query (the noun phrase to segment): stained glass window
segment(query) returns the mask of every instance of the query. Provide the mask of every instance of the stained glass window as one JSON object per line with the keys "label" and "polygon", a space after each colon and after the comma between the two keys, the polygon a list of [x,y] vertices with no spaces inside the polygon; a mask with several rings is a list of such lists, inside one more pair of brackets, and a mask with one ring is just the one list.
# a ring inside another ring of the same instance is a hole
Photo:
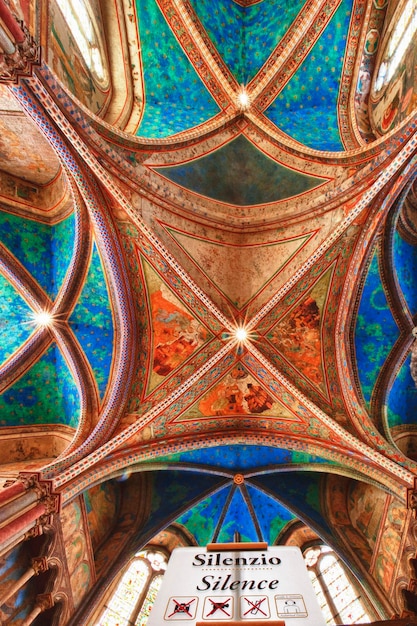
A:
{"label": "stained glass window", "polygon": [[355,585],[351,576],[334,552],[327,546],[321,545],[308,548],[304,553],[305,561],[323,614],[328,625],[369,623],[371,619],[368,614],[357,585]]}
{"label": "stained glass window", "polygon": [[374,88],[375,93],[378,93],[393,77],[396,70],[404,59],[407,49],[414,38],[417,30],[417,0],[408,0],[405,4],[401,14],[398,19],[391,34],[379,69]]}
{"label": "stained glass window", "polygon": [[105,82],[106,75],[102,58],[102,51],[99,44],[99,40],[87,7],[84,0],[57,0],[57,3],[79,48],[85,62],[87,66],[95,76],[99,82]]}
{"label": "stained glass window", "polygon": [[163,574],[167,566],[167,557],[160,552],[152,550],[145,550],[136,554],[125,569],[113,594],[109,600],[96,626],[145,626],[151,609],[162,581]]}

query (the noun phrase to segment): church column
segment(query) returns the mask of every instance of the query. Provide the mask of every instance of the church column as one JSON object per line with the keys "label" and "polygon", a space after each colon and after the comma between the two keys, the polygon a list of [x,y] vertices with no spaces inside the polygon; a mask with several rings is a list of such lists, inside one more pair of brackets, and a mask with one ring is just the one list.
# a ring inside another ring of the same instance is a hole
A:
{"label": "church column", "polygon": [[60,500],[59,495],[52,493],[51,483],[47,481],[41,481],[38,475],[25,474],[23,472],[18,481],[1,492],[0,503],[0,554],[7,552],[13,547],[30,536],[41,534],[43,525],[49,523],[51,514],[59,512]]}
{"label": "church column", "polygon": [[21,482],[16,482],[4,488],[0,492],[0,507],[8,503],[16,498],[20,495],[25,491],[25,485]]}
{"label": "church column", "polygon": [[32,565],[12,586],[8,588],[7,592],[2,596],[0,596],[0,607],[4,604],[17,592],[35,575],[38,575],[48,570],[49,568],[48,561],[46,557],[40,557],[32,559]]}
{"label": "church column", "polygon": [[40,595],[36,596],[35,603],[34,607],[28,616],[22,621],[21,626],[30,626],[34,621],[39,614],[53,607],[54,605],[54,600],[52,594],[45,593]]}

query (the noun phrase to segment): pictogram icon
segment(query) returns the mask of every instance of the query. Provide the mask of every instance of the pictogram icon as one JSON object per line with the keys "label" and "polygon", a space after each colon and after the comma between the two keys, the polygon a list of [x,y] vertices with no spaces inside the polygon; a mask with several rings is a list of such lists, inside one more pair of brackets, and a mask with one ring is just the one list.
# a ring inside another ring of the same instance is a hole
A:
{"label": "pictogram icon", "polygon": [[304,600],[302,595],[296,594],[287,594],[285,595],[275,596],[275,599],[277,611],[279,617],[294,618],[308,617],[308,614]]}
{"label": "pictogram icon", "polygon": [[233,598],[230,596],[212,596],[206,598],[204,606],[203,615],[204,619],[222,620],[231,619],[233,612]]}
{"label": "pictogram icon", "polygon": [[194,619],[196,614],[197,604],[198,599],[195,597],[170,597],[165,614],[165,620],[175,620]]}
{"label": "pictogram icon", "polygon": [[242,596],[240,610],[242,619],[261,618],[269,618],[270,614],[269,605],[267,596]]}

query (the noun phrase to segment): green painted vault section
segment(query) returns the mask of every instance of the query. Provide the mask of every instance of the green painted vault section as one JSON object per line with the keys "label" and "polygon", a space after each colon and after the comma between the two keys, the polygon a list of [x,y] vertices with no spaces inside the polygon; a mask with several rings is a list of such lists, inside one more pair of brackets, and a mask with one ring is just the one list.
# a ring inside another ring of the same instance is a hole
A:
{"label": "green painted vault section", "polygon": [[356,365],[361,388],[365,401],[369,407],[373,389],[382,366],[399,336],[399,331],[388,304],[387,298],[382,283],[378,265],[378,255],[375,251],[367,274],[361,298],[356,322],[354,339],[355,339]]}
{"label": "green painted vault section", "polygon": [[138,17],[145,99],[143,115],[136,135],[145,137],[162,138],[184,131],[201,124],[217,114],[220,110],[198,75],[170,29],[159,8],[154,0],[136,0],[136,10]]}
{"label": "green painted vault section", "polygon": [[240,135],[226,145],[211,153],[187,164],[154,169],[170,180],[198,194],[212,198],[216,200],[240,206],[246,206],[271,203],[289,198],[311,190],[324,183],[324,179],[309,176],[279,164],[259,150],[242,135]]}
{"label": "green painted vault section", "polygon": [[243,7],[232,0],[191,0],[191,5],[223,60],[233,74],[239,84],[246,84],[252,80],[272,53],[305,3],[305,0],[295,0],[289,4],[286,0],[264,0],[251,6]]}
{"label": "green painted vault section", "polygon": [[0,211],[0,238],[2,242],[52,299],[56,297],[64,279],[71,259],[75,234],[75,222],[73,214],[56,225],[50,226],[37,221],[31,220],[2,211]]}
{"label": "green painted vault section", "polygon": [[15,426],[37,424],[65,424],[75,428],[77,427],[80,415],[80,399],[78,391],[70,371],[58,348],[53,344],[44,354],[28,371],[0,396],[0,426]]}
{"label": "green painted vault section", "polygon": [[[158,457],[158,462],[176,463],[177,462],[208,467],[227,469],[237,473],[253,469],[270,468],[275,466],[306,465],[323,464],[332,465],[336,463],[307,452],[255,445],[231,445],[205,448]],[[149,462],[154,462],[154,458]]]}
{"label": "green painted vault section", "polygon": [[98,387],[100,397],[103,398],[108,382],[111,370],[114,332],[112,314],[108,290],[103,268],[96,244],[94,244],[88,273],[76,306],[69,320],[70,325],[82,348],[89,362]]}
{"label": "green painted vault section", "polygon": [[0,330],[1,334],[0,349],[0,365],[4,363],[29,337],[35,328],[31,321],[31,314],[32,312],[20,295],[8,281],[0,274]]}
{"label": "green painted vault section", "polygon": [[278,127],[292,138],[313,149],[327,151],[343,151],[344,149],[339,130],[337,105],[348,31],[353,2],[352,0],[343,0],[330,22],[300,67],[274,101],[265,112],[266,116]]}

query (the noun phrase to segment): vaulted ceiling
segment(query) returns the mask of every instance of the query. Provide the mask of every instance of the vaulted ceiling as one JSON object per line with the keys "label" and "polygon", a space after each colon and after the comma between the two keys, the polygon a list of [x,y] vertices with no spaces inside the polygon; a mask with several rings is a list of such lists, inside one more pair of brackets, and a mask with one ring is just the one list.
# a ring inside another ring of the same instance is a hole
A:
{"label": "vaulted ceiling", "polygon": [[[240,0],[138,0],[134,3],[90,3],[104,69],[101,77],[88,68],[56,4],[51,1],[47,22],[32,3],[19,3],[36,32],[49,36],[32,76],[1,90],[0,114],[1,358],[0,424],[11,432],[4,459],[25,468],[29,457],[53,463],[43,472],[59,486],[69,483],[68,498],[88,485],[142,471],[155,472],[152,532],[177,518],[200,542],[231,539],[237,530],[246,538],[275,541],[290,520],[301,518],[331,542],[332,531],[325,516],[332,504],[320,498],[320,484],[333,473],[373,484],[400,496],[415,469],[417,397],[410,366],[417,301],[414,279],[417,261],[413,224],[415,127],[411,109],[381,110],[381,95],[369,104],[379,47],[394,9],[383,0]],[[33,321],[33,312],[51,311],[55,323],[45,327]],[[249,337],[241,343],[234,333],[243,326]],[[12,434],[26,432],[32,438],[16,440]]]}

